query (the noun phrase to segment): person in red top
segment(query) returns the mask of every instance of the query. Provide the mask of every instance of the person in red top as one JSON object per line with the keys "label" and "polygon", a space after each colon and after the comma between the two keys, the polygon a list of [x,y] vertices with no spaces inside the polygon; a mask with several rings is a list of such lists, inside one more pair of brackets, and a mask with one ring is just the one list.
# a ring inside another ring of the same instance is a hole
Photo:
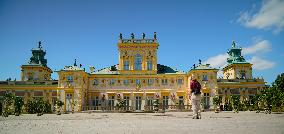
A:
{"label": "person in red top", "polygon": [[190,85],[191,101],[193,113],[193,119],[201,119],[200,100],[201,102],[201,86],[200,84],[196,79],[194,75],[192,75],[191,78]]}

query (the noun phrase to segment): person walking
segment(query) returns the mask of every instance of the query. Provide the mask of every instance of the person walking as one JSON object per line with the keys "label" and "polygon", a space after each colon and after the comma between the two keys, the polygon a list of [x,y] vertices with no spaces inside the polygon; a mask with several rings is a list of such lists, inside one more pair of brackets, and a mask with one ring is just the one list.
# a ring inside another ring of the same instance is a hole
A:
{"label": "person walking", "polygon": [[194,76],[193,74],[191,77],[190,85],[191,101],[193,113],[193,119],[201,119],[201,112],[200,108],[201,96],[201,86],[199,82],[198,82]]}

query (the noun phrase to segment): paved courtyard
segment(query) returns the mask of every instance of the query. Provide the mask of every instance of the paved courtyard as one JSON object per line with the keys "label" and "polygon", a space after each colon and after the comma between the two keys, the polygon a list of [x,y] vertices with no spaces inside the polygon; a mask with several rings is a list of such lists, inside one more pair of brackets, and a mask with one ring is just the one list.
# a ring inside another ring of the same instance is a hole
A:
{"label": "paved courtyard", "polygon": [[38,133],[42,134],[61,133],[67,133],[71,134],[76,133],[105,134],[155,134],[187,134],[210,133],[227,134],[225,133],[246,134],[260,133],[265,134],[284,134],[284,113],[274,113],[270,115],[262,113],[257,114],[254,112],[241,112],[237,114],[232,112],[223,112],[219,113],[209,112],[203,112],[201,121],[192,119],[192,112],[168,112],[164,114],[162,113],[86,113],[64,114],[59,116],[54,114],[47,114],[40,116],[24,114],[19,117],[13,116],[9,116],[8,118],[0,117],[0,134],[15,134],[19,133],[23,134]]}

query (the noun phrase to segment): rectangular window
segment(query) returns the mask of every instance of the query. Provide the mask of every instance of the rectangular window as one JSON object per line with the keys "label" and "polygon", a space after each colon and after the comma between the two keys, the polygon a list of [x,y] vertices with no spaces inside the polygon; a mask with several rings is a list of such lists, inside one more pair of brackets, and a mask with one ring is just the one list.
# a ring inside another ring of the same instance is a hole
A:
{"label": "rectangular window", "polygon": [[139,85],[140,83],[140,79],[136,79],[136,84]]}
{"label": "rectangular window", "polygon": [[110,81],[110,83],[108,84],[113,85],[115,84],[115,79],[110,79],[109,83]]}
{"label": "rectangular window", "polygon": [[153,79],[148,79],[148,85],[152,85],[153,83]]}
{"label": "rectangular window", "polygon": [[162,79],[162,83],[163,85],[167,85],[167,79]]}
{"label": "rectangular window", "polygon": [[98,81],[99,83],[98,79],[94,79],[93,85],[98,85],[99,84]]}
{"label": "rectangular window", "polygon": [[202,81],[208,81],[208,75],[203,75],[203,77]]}
{"label": "rectangular window", "polygon": [[124,70],[129,70],[129,61],[124,61]]}
{"label": "rectangular window", "polygon": [[183,84],[183,79],[178,79],[178,84],[181,85]]}
{"label": "rectangular window", "polygon": [[147,70],[152,70],[152,61],[148,60],[150,61],[147,61]]}
{"label": "rectangular window", "polygon": [[73,81],[73,77],[74,76],[71,75],[67,76],[67,81],[73,82],[71,81]]}
{"label": "rectangular window", "polygon": [[124,81],[124,85],[129,85],[129,83],[128,79],[125,79]]}

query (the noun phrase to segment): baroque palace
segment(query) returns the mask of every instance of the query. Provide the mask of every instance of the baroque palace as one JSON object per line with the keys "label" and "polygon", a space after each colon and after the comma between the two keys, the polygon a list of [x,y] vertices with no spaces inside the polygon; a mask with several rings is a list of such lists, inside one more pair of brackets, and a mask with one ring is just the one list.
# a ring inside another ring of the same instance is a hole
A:
{"label": "baroque palace", "polygon": [[144,32],[141,39],[135,39],[133,32],[130,39],[124,39],[121,33],[117,44],[119,56],[118,64],[98,70],[91,66],[88,73],[81,65],[77,65],[76,59],[74,65],[66,66],[62,69],[54,72],[58,73],[58,80],[51,80],[52,69],[47,66],[47,61],[44,57],[46,53],[43,49],[40,41],[38,48],[32,50],[32,56],[27,64],[21,66],[21,80],[19,81],[9,79],[5,81],[0,81],[0,97],[2,97],[6,91],[11,92],[18,96],[23,98],[25,103],[33,97],[41,97],[54,106],[57,99],[62,100],[65,104],[63,108],[64,112],[91,110],[115,110],[115,106],[124,99],[125,104],[125,110],[134,111],[143,111],[152,110],[154,100],[159,100],[160,104],[165,106],[166,110],[189,109],[190,104],[189,91],[190,76],[194,75],[202,85],[203,109],[213,109],[213,96],[219,96],[222,101],[222,105],[229,101],[229,95],[239,95],[241,100],[249,100],[263,88],[265,87],[265,81],[261,78],[254,78],[252,75],[252,64],[247,62],[241,54],[241,48],[238,48],[234,41],[228,53],[227,66],[222,69],[224,78],[217,78],[217,73],[219,69],[212,68],[209,64],[202,64],[199,59],[199,64],[195,65],[187,72],[177,70],[165,65],[158,64],[157,52],[159,45],[155,32],[153,38],[149,39],[145,38]]}

